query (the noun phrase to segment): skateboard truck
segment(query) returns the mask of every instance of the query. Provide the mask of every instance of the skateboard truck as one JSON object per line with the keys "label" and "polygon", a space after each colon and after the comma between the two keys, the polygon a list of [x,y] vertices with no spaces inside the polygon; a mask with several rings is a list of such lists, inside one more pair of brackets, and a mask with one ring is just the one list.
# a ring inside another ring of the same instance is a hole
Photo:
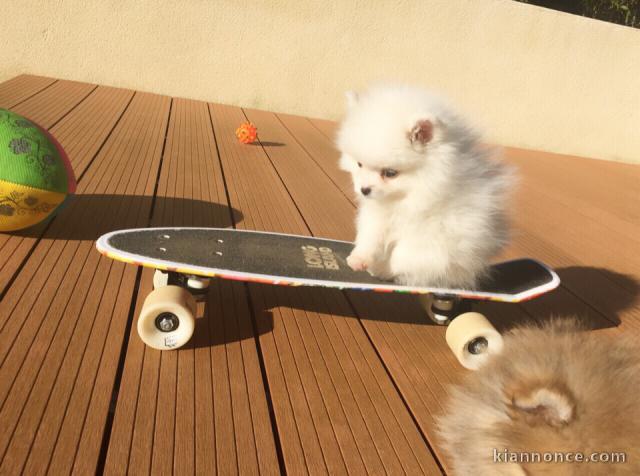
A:
{"label": "skateboard truck", "polygon": [[153,279],[154,289],[168,285],[175,285],[189,290],[197,300],[207,295],[210,279],[198,276],[179,273],[171,271],[156,270]]}
{"label": "skateboard truck", "polygon": [[438,325],[447,325],[454,319],[456,315],[460,314],[460,308],[462,301],[460,298],[452,295],[438,294],[427,294],[419,296],[420,301],[430,319]]}

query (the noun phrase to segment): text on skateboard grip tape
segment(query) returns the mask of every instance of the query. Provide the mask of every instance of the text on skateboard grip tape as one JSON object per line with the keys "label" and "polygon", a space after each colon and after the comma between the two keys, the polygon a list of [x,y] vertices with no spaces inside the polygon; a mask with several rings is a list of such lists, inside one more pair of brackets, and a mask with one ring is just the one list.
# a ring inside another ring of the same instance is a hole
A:
{"label": "text on skateboard grip tape", "polygon": [[308,245],[301,247],[307,267],[312,268],[319,269],[340,270],[339,265],[333,252],[330,248],[324,247],[317,247]]}

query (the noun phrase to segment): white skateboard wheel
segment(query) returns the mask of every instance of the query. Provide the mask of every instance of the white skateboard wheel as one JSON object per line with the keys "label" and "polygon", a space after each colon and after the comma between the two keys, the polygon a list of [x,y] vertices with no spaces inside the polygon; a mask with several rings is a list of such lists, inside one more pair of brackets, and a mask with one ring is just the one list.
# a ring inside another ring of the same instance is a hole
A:
{"label": "white skateboard wheel", "polygon": [[169,274],[168,272],[164,272],[158,269],[156,269],[154,273],[153,280],[153,285],[154,289],[157,289],[168,285]]}
{"label": "white skateboard wheel", "polygon": [[446,339],[447,343],[460,363],[466,368],[472,370],[477,370],[484,364],[490,355],[497,354],[501,352],[503,345],[503,340],[500,334],[486,318],[482,314],[474,312],[467,312],[456,317],[449,325],[446,331]]}
{"label": "white skateboard wheel", "polygon": [[186,290],[178,286],[168,285],[156,289],[147,296],[138,319],[137,328],[139,336],[146,345],[159,350],[167,350],[179,348],[188,342],[194,332],[196,308],[196,302],[193,296]]}

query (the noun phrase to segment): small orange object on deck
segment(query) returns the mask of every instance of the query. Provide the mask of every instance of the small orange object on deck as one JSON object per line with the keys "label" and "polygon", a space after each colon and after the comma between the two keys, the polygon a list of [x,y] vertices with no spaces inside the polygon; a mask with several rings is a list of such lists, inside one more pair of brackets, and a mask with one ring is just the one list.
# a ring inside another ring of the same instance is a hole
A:
{"label": "small orange object on deck", "polygon": [[250,122],[245,122],[239,126],[236,130],[236,135],[239,141],[240,142],[246,144],[252,143],[256,140],[257,136],[257,129],[255,125]]}

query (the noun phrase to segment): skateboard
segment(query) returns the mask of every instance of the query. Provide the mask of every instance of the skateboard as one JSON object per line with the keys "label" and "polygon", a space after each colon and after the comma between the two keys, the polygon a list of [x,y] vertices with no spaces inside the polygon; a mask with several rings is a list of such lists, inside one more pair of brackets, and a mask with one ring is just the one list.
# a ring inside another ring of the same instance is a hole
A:
{"label": "skateboard", "polygon": [[155,268],[154,289],[145,299],[138,321],[137,330],[145,344],[160,350],[176,349],[188,342],[194,332],[196,299],[206,293],[211,278],[290,286],[315,286],[386,293],[416,294],[428,316],[437,324],[448,325],[446,336],[447,343],[463,366],[472,369],[479,368],[491,353],[499,353],[502,347],[502,337],[485,317],[475,312],[464,312],[472,301],[483,300],[516,303],[531,299],[557,288],[560,281],[556,273],[540,262],[530,259],[521,259],[493,264],[487,278],[475,289],[458,289],[406,286],[378,279],[363,271],[353,271],[345,262],[354,245],[349,242],[286,234],[214,228],[144,228],[114,231],[101,236],[95,244],[99,252],[112,259],[136,265]]}

